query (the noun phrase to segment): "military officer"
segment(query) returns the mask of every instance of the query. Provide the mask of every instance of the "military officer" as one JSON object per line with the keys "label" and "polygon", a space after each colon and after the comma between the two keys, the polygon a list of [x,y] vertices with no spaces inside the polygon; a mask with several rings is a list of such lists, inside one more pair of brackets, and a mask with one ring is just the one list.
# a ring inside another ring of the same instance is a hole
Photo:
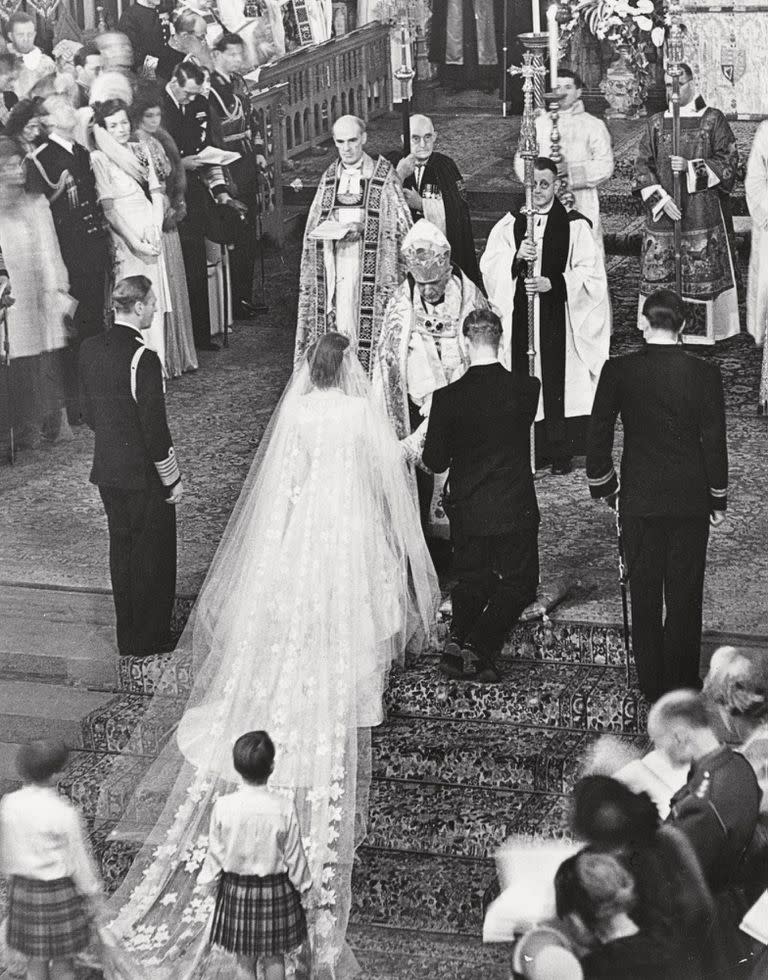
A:
{"label": "military officer", "polygon": [[[640,689],[650,701],[678,688],[700,688],[699,669],[701,642],[703,591],[709,530],[724,521],[727,502],[728,461],[722,380],[718,366],[687,354],[678,342],[685,318],[682,301],[671,289],[655,291],[644,303],[645,347],[641,351],[605,362],[593,403],[587,446],[586,472],[592,497],[604,499],[615,509],[618,497],[630,579],[632,610],[632,645]],[[620,482],[611,459],[617,416],[621,416],[624,435]]]}
{"label": "military officer", "polygon": [[156,353],[144,343],[142,333],[151,326],[156,300],[149,278],[135,275],[118,282],[114,290],[115,326],[105,334],[85,341],[80,350],[80,378],[83,412],[88,425],[95,431],[95,446],[90,481],[98,486],[107,516],[110,542],[110,568],[116,614],[117,645],[120,655],[144,656],[170,649],[170,625],[176,578],[176,529],[175,506],[182,498],[183,484],[167,422],[160,361]]}
{"label": "military officer", "polygon": [[269,206],[269,186],[266,171],[265,145],[252,110],[247,86],[240,72],[244,63],[244,41],[239,35],[227,33],[218,40],[212,51],[214,70],[211,75],[210,108],[219,126],[224,148],[240,153],[240,159],[229,165],[228,169],[235,186],[238,199],[247,205],[250,233],[231,252],[233,310],[251,317],[257,311],[252,303],[253,276],[256,253],[258,218]]}
{"label": "military officer", "polygon": [[717,894],[741,882],[747,873],[744,857],[752,842],[758,818],[761,793],[752,767],[746,758],[720,743],[712,728],[705,701],[699,693],[689,690],[678,690],[667,694],[658,700],[649,713],[648,733],[654,744],[675,766],[690,764],[688,782],[673,796],[668,821],[685,833],[698,857],[704,875],[713,893]]}

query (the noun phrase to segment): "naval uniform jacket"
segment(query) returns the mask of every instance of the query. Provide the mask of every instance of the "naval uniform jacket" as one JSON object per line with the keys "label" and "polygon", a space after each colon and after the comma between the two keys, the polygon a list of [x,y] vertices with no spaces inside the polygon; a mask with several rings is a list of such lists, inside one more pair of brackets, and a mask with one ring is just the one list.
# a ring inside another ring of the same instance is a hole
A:
{"label": "naval uniform jacket", "polygon": [[668,820],[684,833],[692,845],[708,883],[715,892],[739,881],[743,874],[741,867],[745,853],[752,842],[758,818],[761,793],[752,767],[745,757],[724,745],[698,760],[692,765],[686,785],[673,796]]}
{"label": "naval uniform jacket", "polygon": [[426,438],[422,458],[424,465],[435,472],[449,470],[450,500],[457,509],[461,534],[472,537],[504,534],[520,528],[538,526],[539,514],[530,463],[530,431],[538,405],[540,382],[536,378],[511,373],[498,362],[470,367],[461,378],[433,393]]}
{"label": "naval uniform jacket", "polygon": [[[719,367],[686,353],[679,345],[646,344],[641,351],[605,362],[595,396],[588,438],[586,471],[592,497],[609,497],[620,487],[620,509],[623,515],[642,517],[662,516],[692,518],[727,508],[728,463],[723,390]],[[619,481],[612,458],[615,421],[621,415],[625,435]]]}
{"label": "naval uniform jacket", "polygon": [[90,479],[95,485],[133,491],[162,490],[166,497],[181,478],[167,422],[160,361],[156,352],[146,346],[139,332],[128,325],[117,323],[112,329],[99,336],[87,339],[80,349],[80,379],[82,408],[86,421],[95,434],[94,456]]}
{"label": "naval uniform jacket", "polygon": [[31,191],[44,194],[48,199],[63,259],[71,279],[91,278],[94,274],[94,252],[106,252],[109,241],[108,227],[97,193],[89,152],[73,140],[72,153],[52,138],[28,155],[27,162],[27,186]]}

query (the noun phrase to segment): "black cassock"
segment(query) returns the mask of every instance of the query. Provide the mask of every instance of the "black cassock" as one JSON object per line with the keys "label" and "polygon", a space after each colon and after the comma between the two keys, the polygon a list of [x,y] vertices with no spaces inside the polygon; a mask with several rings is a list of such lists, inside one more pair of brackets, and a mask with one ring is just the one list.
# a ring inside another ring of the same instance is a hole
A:
{"label": "black cassock", "polygon": [[[570,222],[577,220],[589,221],[577,211],[567,211],[556,197],[547,219],[542,244],[542,259],[540,275],[551,281],[551,291],[539,294],[540,328],[539,340],[541,364],[544,419],[536,424],[536,447],[537,465],[557,460],[561,457],[584,454],[588,417],[565,417],[566,315],[567,291],[564,277],[570,246]],[[525,286],[525,263],[518,270],[513,262],[513,274],[516,278],[511,350],[512,370],[528,373],[528,322],[527,318],[528,302]],[[514,234],[517,249],[526,236],[526,217],[521,214],[515,218]]]}
{"label": "black cassock", "polygon": [[[433,152],[426,163],[421,180],[421,192],[428,185],[439,187],[445,211],[446,227],[446,236],[451,246],[451,259],[482,291],[484,287],[475,249],[470,212],[461,188],[462,176],[455,162],[447,156],[437,152]],[[418,191],[415,173],[404,180],[403,186]],[[398,154],[392,161],[395,166],[403,157],[403,154]],[[423,216],[413,211],[414,220]]]}

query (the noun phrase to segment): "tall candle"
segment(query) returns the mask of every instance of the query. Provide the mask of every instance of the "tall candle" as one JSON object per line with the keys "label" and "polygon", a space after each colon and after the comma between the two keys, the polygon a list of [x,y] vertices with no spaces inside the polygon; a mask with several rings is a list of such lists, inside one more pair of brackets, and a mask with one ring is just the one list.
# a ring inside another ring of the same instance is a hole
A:
{"label": "tall candle", "polygon": [[539,0],[532,0],[532,7],[533,29],[533,33],[540,33],[541,31],[540,11],[539,6]]}
{"label": "tall candle", "polygon": [[550,69],[550,90],[554,92],[558,83],[557,69],[558,65],[558,41],[557,4],[551,4],[547,11],[549,49]]}

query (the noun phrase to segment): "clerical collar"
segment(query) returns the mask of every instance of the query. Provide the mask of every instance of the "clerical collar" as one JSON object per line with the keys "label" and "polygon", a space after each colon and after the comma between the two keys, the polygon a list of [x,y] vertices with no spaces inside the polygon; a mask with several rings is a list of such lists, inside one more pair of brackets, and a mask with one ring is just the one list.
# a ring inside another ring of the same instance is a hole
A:
{"label": "clerical collar", "polygon": [[678,346],[680,343],[679,339],[675,338],[670,340],[664,339],[645,339],[645,343],[651,346]]}
{"label": "clerical collar", "polygon": [[474,367],[491,365],[499,363],[496,356],[492,357],[488,356],[489,357],[481,357],[474,360],[470,362],[470,368],[474,368]]}
{"label": "clerical collar", "polygon": [[144,338],[141,329],[132,324],[122,321],[116,319],[113,326],[120,326],[125,328],[131,331],[144,343]]}
{"label": "clerical collar", "polygon": [[68,139],[55,132],[51,132],[48,136],[49,141],[52,141],[58,144],[73,156],[75,144],[74,141]]}

